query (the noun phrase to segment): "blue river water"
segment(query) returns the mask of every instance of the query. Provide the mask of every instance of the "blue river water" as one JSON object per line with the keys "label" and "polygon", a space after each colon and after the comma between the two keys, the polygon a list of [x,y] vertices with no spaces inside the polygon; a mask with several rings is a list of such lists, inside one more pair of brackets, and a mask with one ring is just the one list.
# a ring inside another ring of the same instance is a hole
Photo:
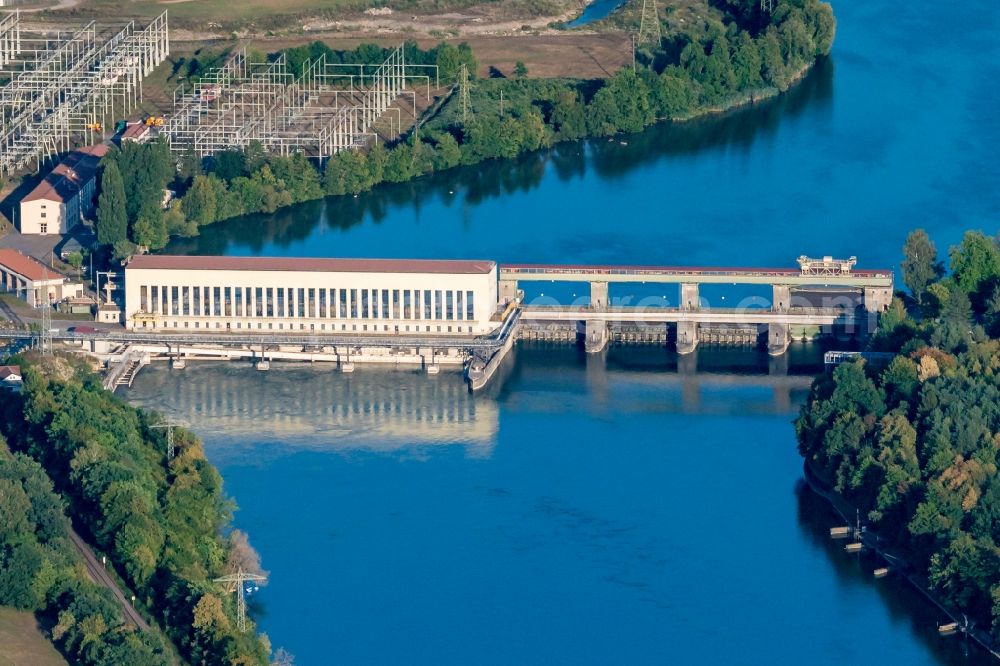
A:
{"label": "blue river water", "polygon": [[[801,485],[802,471],[791,424],[816,365],[818,349],[795,345],[787,374],[758,353],[699,350],[696,368],[683,367],[669,351],[613,349],[597,360],[568,347],[522,346],[500,385],[485,396],[468,397],[459,377],[360,370],[351,376],[291,366],[261,373],[239,366],[191,366],[182,372],[144,369],[128,398],[186,420],[199,434],[237,504],[236,526],[249,532],[272,579],[254,600],[253,613],[272,641],[296,654],[298,664],[459,663],[965,664],[982,658],[934,631],[941,617],[897,579],[872,580],[873,562],[851,558],[825,536],[838,519]],[[791,266],[800,254],[858,255],[859,267],[895,267],[907,231],[924,226],[944,253],[969,227],[996,233],[1000,215],[1000,115],[999,4],[985,0],[960,3],[843,0],[834,6],[840,24],[833,54],[787,95],[754,108],[682,126],[665,125],[613,140],[561,145],[536,155],[452,171],[352,198],[333,199],[207,227],[199,238],[175,242],[169,250],[202,254],[496,259],[501,262],[541,262]]]}
{"label": "blue river water", "polygon": [[625,0],[594,0],[587,4],[580,16],[566,24],[567,28],[579,27],[608,16],[618,8],[624,4]]}

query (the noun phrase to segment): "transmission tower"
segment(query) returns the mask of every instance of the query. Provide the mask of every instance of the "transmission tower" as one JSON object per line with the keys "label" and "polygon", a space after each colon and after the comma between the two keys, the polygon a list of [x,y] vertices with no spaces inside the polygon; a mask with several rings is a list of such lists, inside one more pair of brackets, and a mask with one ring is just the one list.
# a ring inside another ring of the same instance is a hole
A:
{"label": "transmission tower", "polygon": [[775,0],[760,0],[760,6],[761,12],[772,13],[774,8]]}
{"label": "transmission tower", "polygon": [[[238,629],[242,632],[246,632],[246,602],[245,595],[257,589],[257,583],[265,581],[267,577],[260,575],[243,572],[241,568],[235,573],[224,576],[214,579],[214,582],[229,584],[227,591],[231,592],[235,591],[237,595],[237,611]],[[250,590],[245,589],[248,582],[253,583],[253,588]],[[235,584],[235,590],[231,588]]]}
{"label": "transmission tower", "polygon": [[44,356],[48,356],[52,354],[53,342],[51,328],[52,330],[51,308],[49,299],[48,286],[49,277],[47,268],[43,269],[44,292],[41,297],[41,327],[40,342],[41,352]]}
{"label": "transmission tower", "polygon": [[642,7],[639,31],[636,40],[638,44],[643,45],[649,44],[658,47],[662,40],[661,28],[656,0],[642,0]]}
{"label": "transmission tower", "polygon": [[167,440],[167,459],[168,461],[172,460],[175,455],[174,428],[184,425],[171,420],[173,419],[169,419],[164,423],[150,426],[150,428],[159,429],[165,429]]}
{"label": "transmission tower", "polygon": [[462,117],[463,123],[467,121],[470,110],[469,92],[470,88],[469,74],[467,66],[464,62],[461,66],[459,74],[459,88],[460,102],[462,110]]}

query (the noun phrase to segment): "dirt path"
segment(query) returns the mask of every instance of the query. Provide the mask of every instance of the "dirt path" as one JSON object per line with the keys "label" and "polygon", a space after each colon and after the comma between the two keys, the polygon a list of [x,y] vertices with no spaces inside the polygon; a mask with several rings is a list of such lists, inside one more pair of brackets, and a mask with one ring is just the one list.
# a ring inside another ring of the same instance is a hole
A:
{"label": "dirt path", "polygon": [[100,562],[96,558],[92,550],[71,527],[69,531],[70,540],[83,557],[89,577],[96,583],[109,589],[121,605],[126,618],[129,622],[143,631],[150,631],[150,627],[128,600]]}
{"label": "dirt path", "polygon": [[63,10],[70,9],[80,4],[81,0],[59,0],[59,2],[54,5],[31,8],[16,8],[21,13],[30,13],[53,10]]}

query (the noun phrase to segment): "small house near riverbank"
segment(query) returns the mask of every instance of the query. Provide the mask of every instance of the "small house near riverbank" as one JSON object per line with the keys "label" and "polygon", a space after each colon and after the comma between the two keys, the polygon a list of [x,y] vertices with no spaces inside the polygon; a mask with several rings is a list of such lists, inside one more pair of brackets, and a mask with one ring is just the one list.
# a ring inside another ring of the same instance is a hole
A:
{"label": "small house near riverbank", "polygon": [[22,383],[21,367],[14,365],[2,365],[0,368],[0,389],[19,389]]}

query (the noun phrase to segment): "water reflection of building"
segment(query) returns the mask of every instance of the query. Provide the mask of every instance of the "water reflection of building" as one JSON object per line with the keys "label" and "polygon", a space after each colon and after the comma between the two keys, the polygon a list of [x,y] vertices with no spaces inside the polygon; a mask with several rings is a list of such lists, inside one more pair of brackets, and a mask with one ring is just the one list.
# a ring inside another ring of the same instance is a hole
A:
{"label": "water reflection of building", "polygon": [[137,405],[162,412],[185,423],[215,447],[233,448],[251,444],[283,444],[298,448],[387,451],[415,446],[456,444],[467,446],[469,455],[484,456],[491,453],[498,428],[498,408],[496,402],[474,400],[460,374],[443,373],[433,378],[415,373],[371,371],[349,375],[307,367],[273,367],[269,373],[258,373],[248,367],[217,364],[189,366],[185,371],[171,371],[164,367],[149,368],[126,396]]}

